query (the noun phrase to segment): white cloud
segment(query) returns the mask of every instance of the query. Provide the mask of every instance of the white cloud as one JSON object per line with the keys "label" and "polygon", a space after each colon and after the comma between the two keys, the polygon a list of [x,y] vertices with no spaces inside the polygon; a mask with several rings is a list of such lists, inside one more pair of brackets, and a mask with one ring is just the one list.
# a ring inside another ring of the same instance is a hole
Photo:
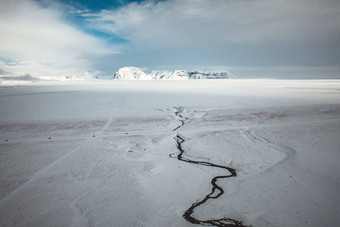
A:
{"label": "white cloud", "polygon": [[260,66],[282,66],[287,65],[309,67],[340,65],[340,25],[340,1],[336,0],[169,0],[165,1],[146,1],[139,3],[132,3],[122,8],[111,10],[103,10],[98,13],[84,15],[92,25],[93,28],[109,32],[130,40],[130,45],[125,54],[125,65],[146,66],[150,68],[162,65],[203,65]]}
{"label": "white cloud", "polygon": [[[15,75],[29,74],[38,76],[51,75],[60,75],[81,74],[87,71],[95,70],[87,56],[101,56],[112,52],[109,47],[100,40],[80,31],[68,24],[63,19],[63,13],[59,7],[52,7],[52,4],[44,7],[37,2],[30,0],[0,0],[0,28],[1,32],[0,41],[0,56],[3,60],[0,62],[0,66],[3,70]],[[14,64],[8,64],[4,59],[17,62]]]}
{"label": "white cloud", "polygon": [[[271,70],[292,72],[289,67],[300,67],[297,73],[306,68],[306,74],[310,74],[310,69],[316,68],[321,76],[323,71],[334,74],[340,65],[340,25],[340,0],[177,0],[155,1],[149,0],[131,3],[120,8],[93,13],[87,9],[80,10],[71,6],[62,5],[51,0],[42,1],[44,5],[32,0],[0,0],[0,72],[16,75],[48,76],[78,74],[99,69],[111,74],[120,67],[131,65],[150,68],[169,67],[172,71],[177,66],[198,66],[214,67],[219,66],[233,66],[233,70],[244,72],[244,67],[257,72],[259,68],[267,67]],[[126,44],[120,43],[120,54],[112,54],[114,49],[100,39],[85,33],[64,21],[65,13],[72,13],[83,17],[87,27],[129,40]],[[242,66],[242,70],[234,66]]]}
{"label": "white cloud", "polygon": [[191,46],[201,46],[203,42],[214,45],[228,42],[241,43],[261,43],[270,41],[275,42],[285,42],[323,39],[333,35],[340,36],[340,30],[338,23],[340,19],[340,2],[336,0],[170,0],[161,2],[148,1],[137,3],[132,3],[125,7],[115,10],[104,10],[97,14],[91,14],[96,19],[90,19],[98,28],[107,30],[135,41],[153,41],[152,45]]}

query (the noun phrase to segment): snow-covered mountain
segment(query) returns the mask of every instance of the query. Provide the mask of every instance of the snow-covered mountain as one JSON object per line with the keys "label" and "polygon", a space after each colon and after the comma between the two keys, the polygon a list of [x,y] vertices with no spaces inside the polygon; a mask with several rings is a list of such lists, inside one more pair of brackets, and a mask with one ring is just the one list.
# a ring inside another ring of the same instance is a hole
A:
{"label": "snow-covered mountain", "polygon": [[124,68],[120,68],[114,75],[113,79],[131,80],[151,80],[152,78],[147,74],[143,72],[140,68],[134,67],[122,67]]}
{"label": "snow-covered mountain", "polygon": [[210,72],[188,71],[183,70],[167,71],[153,71],[149,74],[144,73],[140,68],[134,67],[123,67],[114,74],[113,79],[132,80],[176,80],[199,79],[227,79],[234,78],[234,76],[227,72]]}

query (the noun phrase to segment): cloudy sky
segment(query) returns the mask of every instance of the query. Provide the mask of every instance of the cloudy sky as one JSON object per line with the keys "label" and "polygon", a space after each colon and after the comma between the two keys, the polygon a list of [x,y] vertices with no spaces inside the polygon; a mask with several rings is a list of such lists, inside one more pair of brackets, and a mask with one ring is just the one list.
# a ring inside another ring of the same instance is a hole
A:
{"label": "cloudy sky", "polygon": [[340,78],[340,0],[187,0],[139,1],[109,0],[105,1],[93,0],[56,1],[48,0],[0,0],[0,76],[22,76],[28,74],[35,77],[48,76],[83,75],[87,72],[109,77],[119,68],[125,66],[137,66],[147,70],[162,69],[169,70],[178,69],[227,70],[239,77],[309,78]]}

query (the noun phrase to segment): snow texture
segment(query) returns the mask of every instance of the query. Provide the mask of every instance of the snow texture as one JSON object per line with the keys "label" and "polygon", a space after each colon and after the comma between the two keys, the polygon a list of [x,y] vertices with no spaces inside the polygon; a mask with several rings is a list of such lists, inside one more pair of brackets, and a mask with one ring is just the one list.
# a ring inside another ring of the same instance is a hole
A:
{"label": "snow texture", "polygon": [[202,200],[212,189],[211,181],[214,177],[231,174],[222,169],[180,161],[175,158],[179,154],[178,143],[184,152],[182,158],[234,168],[237,176],[228,178],[219,178],[216,184],[225,191],[222,195],[195,208],[191,216],[198,220],[237,220],[248,226],[339,226],[340,200],[339,196],[340,178],[340,80],[240,80],[143,81],[107,80],[56,82],[41,82],[37,84],[21,86],[0,86],[0,206],[0,226],[145,226],[149,227],[168,226],[194,226],[182,216],[194,203]]}

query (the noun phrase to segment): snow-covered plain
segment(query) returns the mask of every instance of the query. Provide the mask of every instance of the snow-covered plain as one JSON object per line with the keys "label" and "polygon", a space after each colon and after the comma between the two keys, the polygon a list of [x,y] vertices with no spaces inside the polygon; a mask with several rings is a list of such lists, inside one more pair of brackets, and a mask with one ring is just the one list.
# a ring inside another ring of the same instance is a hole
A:
{"label": "snow-covered plain", "polygon": [[[209,200],[194,210],[193,216],[199,220],[218,219],[225,217],[241,221],[244,225],[261,226],[340,226],[340,80],[218,80],[162,81],[111,81],[98,80],[90,81],[48,83],[43,82],[33,85],[0,87],[0,178],[0,226],[194,226],[181,216],[195,202],[203,199],[212,190],[211,179],[219,175],[228,175],[225,170],[183,162],[168,156],[179,153],[174,136],[179,135],[185,139],[181,146],[185,151],[183,156],[193,160],[213,163],[237,169],[237,177],[221,179],[216,183],[225,191],[219,198]],[[173,132],[183,121],[184,125]]]}

